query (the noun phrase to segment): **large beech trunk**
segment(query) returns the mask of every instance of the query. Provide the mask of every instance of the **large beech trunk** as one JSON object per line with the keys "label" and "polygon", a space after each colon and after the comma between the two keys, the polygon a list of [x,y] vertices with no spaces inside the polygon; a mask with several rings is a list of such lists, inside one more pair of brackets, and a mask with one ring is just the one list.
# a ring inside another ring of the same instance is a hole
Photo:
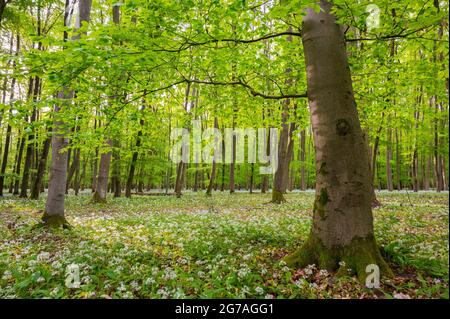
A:
{"label": "large beech trunk", "polygon": [[[322,12],[317,13],[310,8],[303,21],[302,36],[306,61],[308,94],[311,112],[311,120],[314,138],[317,182],[313,218],[313,224],[309,237],[299,250],[285,259],[288,264],[302,267],[313,263],[322,268],[333,270],[339,269],[338,274],[348,274],[347,269],[351,269],[363,281],[366,276],[366,265],[375,264],[379,266],[381,274],[391,275],[391,271],[382,258],[374,237],[371,204],[371,187],[369,163],[366,159],[367,146],[360,125],[353,93],[352,84],[346,53],[343,33],[330,12],[331,6],[328,2],[321,1]],[[362,153],[364,158],[360,158]]]}
{"label": "large beech trunk", "polygon": [[[44,223],[57,226],[67,224],[65,217],[64,210],[65,189],[67,178],[67,169],[68,153],[61,151],[67,146],[68,142],[63,130],[64,123],[60,120],[55,120],[53,125],[52,148],[52,162],[49,173],[50,173],[48,194],[44,214],[42,219]],[[64,100],[70,100],[73,96],[73,91],[65,92],[62,91],[58,93],[58,98]],[[60,111],[60,107],[56,105],[54,111],[56,115]]]}
{"label": "large beech trunk", "polygon": [[[50,168],[50,173],[48,193],[45,209],[42,219],[45,224],[52,226],[67,226],[68,224],[65,218],[64,207],[65,191],[67,179],[67,175],[68,153],[62,150],[67,146],[68,141],[65,135],[64,129],[65,124],[62,120],[57,118],[60,107],[55,105],[54,114],[55,112],[55,120],[53,124],[52,147],[52,162]],[[89,21],[92,2],[91,0],[80,1],[78,16],[79,14],[79,23],[85,22]],[[59,92],[58,96],[65,105],[69,105],[69,99],[73,99],[74,92],[67,88]],[[66,1],[66,14],[64,18],[64,24],[66,25],[69,1]],[[72,39],[75,40],[79,39],[80,34],[75,34]],[[76,29],[80,26],[76,24]]]}

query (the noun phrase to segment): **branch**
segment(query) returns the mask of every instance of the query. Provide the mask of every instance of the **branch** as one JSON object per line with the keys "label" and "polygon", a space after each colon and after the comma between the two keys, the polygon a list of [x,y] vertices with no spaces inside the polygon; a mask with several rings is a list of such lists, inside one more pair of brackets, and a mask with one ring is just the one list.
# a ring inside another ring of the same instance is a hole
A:
{"label": "branch", "polygon": [[[346,38],[345,41],[348,42],[370,41],[380,41],[398,38],[406,38],[410,35],[419,32],[435,25],[427,25],[429,26],[422,27],[418,29],[405,33],[403,33],[404,30],[397,34],[391,35],[387,35],[374,38]],[[412,38],[407,38],[409,39],[424,39],[429,40],[431,39],[419,37],[414,37]]]}
{"label": "branch", "polygon": [[178,49],[157,49],[153,51],[157,52],[180,52],[188,49],[192,47],[223,42],[242,43],[246,44],[253,43],[277,37],[290,35],[291,36],[297,36],[301,37],[301,32],[295,32],[288,31],[284,32],[279,33],[266,35],[258,38],[250,39],[231,39],[233,38],[217,39],[213,38],[213,39],[201,42],[186,42],[181,45]]}
{"label": "branch", "polygon": [[181,80],[181,81],[176,82],[166,86],[155,89],[148,91],[145,88],[143,91],[144,93],[138,96],[127,101],[123,101],[122,105],[117,109],[108,121],[103,127],[105,128],[108,127],[112,120],[116,117],[119,112],[123,110],[125,106],[148,95],[148,94],[155,93],[159,91],[161,91],[169,89],[179,84],[187,82],[185,80]]}
{"label": "branch", "polygon": [[116,110],[104,127],[105,129],[117,115],[128,104],[132,102],[140,99],[150,94],[169,89],[179,84],[186,83],[195,83],[207,85],[211,85],[228,86],[226,85],[234,86],[238,85],[244,87],[249,90],[250,94],[255,97],[258,96],[267,99],[278,100],[282,99],[295,98],[306,98],[308,93],[298,94],[284,94],[276,96],[272,95],[267,95],[256,91],[248,84],[241,80],[229,82],[215,81],[206,81],[194,79],[189,79],[183,77],[183,79],[175,82],[166,86],[151,90],[144,89],[142,94],[134,98],[127,101],[123,101],[122,105]]}
{"label": "branch", "polygon": [[269,99],[276,100],[292,98],[306,98],[308,93],[298,94],[293,94],[271,95],[267,95],[257,91],[250,86],[250,85],[245,82],[241,80],[229,82],[213,81],[208,81],[193,79],[185,79],[186,82],[202,84],[209,85],[215,85],[224,86],[228,85],[235,86],[237,85],[246,88],[252,96],[257,97],[257,96],[261,97],[265,99]]}

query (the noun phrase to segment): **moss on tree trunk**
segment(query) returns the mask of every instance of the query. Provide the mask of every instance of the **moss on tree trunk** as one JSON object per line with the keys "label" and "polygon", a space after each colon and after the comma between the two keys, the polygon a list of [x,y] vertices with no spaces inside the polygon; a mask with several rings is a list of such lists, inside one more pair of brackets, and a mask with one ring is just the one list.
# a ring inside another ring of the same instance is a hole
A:
{"label": "moss on tree trunk", "polygon": [[273,190],[272,194],[272,198],[271,203],[280,204],[286,202],[286,200],[282,192],[274,190]]}
{"label": "moss on tree trunk", "polygon": [[44,212],[44,214],[42,218],[43,226],[57,228],[62,226],[64,228],[70,228],[70,226],[64,216],[58,215],[51,215],[46,212]]}
{"label": "moss on tree trunk", "polygon": [[97,190],[96,192],[95,190],[93,197],[93,202],[98,203],[106,203],[106,198],[102,198]]}

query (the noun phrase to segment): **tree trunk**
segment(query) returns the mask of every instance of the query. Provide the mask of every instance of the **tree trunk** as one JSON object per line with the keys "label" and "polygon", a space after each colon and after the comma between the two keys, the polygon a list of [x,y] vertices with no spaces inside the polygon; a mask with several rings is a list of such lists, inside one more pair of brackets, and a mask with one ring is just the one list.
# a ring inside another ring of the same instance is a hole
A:
{"label": "tree trunk", "polygon": [[35,181],[34,182],[31,190],[31,194],[30,198],[33,199],[38,199],[41,191],[41,188],[46,168],[48,155],[50,148],[51,142],[51,138],[49,135],[44,142],[42,151],[40,159],[39,158],[38,168]]}
{"label": "tree trunk", "polygon": [[277,169],[274,175],[272,194],[272,203],[279,204],[286,201],[283,194],[283,185],[285,173],[285,170],[288,170],[289,168],[285,166],[287,159],[287,148],[289,136],[289,131],[287,123],[287,105],[289,105],[289,100],[287,100],[283,103],[285,104],[282,117],[282,127],[279,140],[278,151],[278,164]]}
{"label": "tree trunk", "polygon": [[182,194],[182,190],[183,182],[184,171],[185,163],[183,163],[182,161],[178,163],[177,168],[177,172],[175,186],[175,193],[177,198],[180,198]]}
{"label": "tree trunk", "polygon": [[392,172],[391,167],[392,153],[391,144],[392,136],[392,132],[391,128],[388,127],[387,132],[388,137],[387,140],[386,160],[386,165],[387,183],[387,187],[389,191],[392,191],[393,189]]}
{"label": "tree trunk", "polygon": [[302,130],[300,134],[300,184],[300,188],[302,191],[306,190],[307,185],[306,184],[306,168],[305,170],[306,162],[306,131]]}
{"label": "tree trunk", "polygon": [[[436,179],[436,191],[439,192],[443,190],[443,178],[442,173],[441,158],[439,152],[439,147],[438,126],[438,120],[436,117],[434,125],[434,159],[435,163],[434,167]],[[436,114],[437,112],[437,108],[438,110],[439,106],[436,102],[435,111]]]}
{"label": "tree trunk", "polygon": [[[99,167],[98,172],[98,176],[96,186],[96,191],[94,192],[93,199],[94,202],[106,202],[106,197],[108,189],[108,183],[109,171],[112,154],[111,150],[108,150],[108,152],[101,154]],[[107,142],[108,148],[112,147],[112,140],[108,138]]]}
{"label": "tree trunk", "polygon": [[[269,187],[269,177],[266,173],[263,177],[261,188],[261,193],[265,194],[268,191]],[[266,152],[270,152],[270,129],[269,131],[266,127],[267,133],[267,137],[266,135],[267,141],[266,148]]]}
{"label": "tree trunk", "polygon": [[289,179],[290,165],[291,162],[293,157],[294,145],[294,141],[292,136],[293,132],[295,129],[295,124],[291,123],[289,131],[289,143],[288,143],[285,156],[286,156],[285,160],[283,173],[282,177],[281,190],[282,194],[285,194],[289,183]]}
{"label": "tree trunk", "polygon": [[199,179],[198,169],[199,167],[198,163],[195,163],[194,181],[193,190],[193,192],[197,192],[198,191]]}
{"label": "tree trunk", "polygon": [[371,166],[373,165],[371,161],[372,159],[372,151],[369,144],[368,139],[368,132],[364,131],[363,134],[364,141],[367,147],[368,161],[368,165],[370,170],[371,186],[371,204],[372,208],[378,207],[382,205],[381,204],[378,200],[376,196],[374,184],[372,180],[374,177],[374,168]]}
{"label": "tree trunk", "polygon": [[[64,208],[65,190],[67,178],[67,152],[62,152],[62,150],[69,144],[64,131],[64,121],[57,119],[60,109],[59,105],[55,105],[54,111],[55,113],[55,117],[53,125],[52,146],[52,163],[50,167],[50,173],[48,193],[44,214],[42,218],[43,222],[46,224],[54,226],[67,225],[67,222],[65,218]],[[63,102],[67,101],[67,105],[73,97],[73,91],[62,91],[58,93],[58,98]]]}
{"label": "tree trunk", "polygon": [[[5,139],[5,146],[0,173],[0,196],[3,196],[4,181],[8,158],[9,154],[9,150],[11,141],[11,133],[12,129],[11,124],[8,120],[8,124]],[[10,103],[9,116],[10,121],[13,115],[12,102],[14,98],[16,78],[13,76],[11,83],[11,90],[9,99]],[[19,54],[20,46],[20,38],[17,34],[16,41],[16,51],[15,55],[17,56]],[[13,34],[11,40],[11,48],[13,45]],[[13,66],[15,67],[17,63],[13,62]],[[0,12],[0,23],[1,21],[1,16],[2,12]],[[3,8],[0,7],[0,10],[3,10]],[[6,92],[6,85],[5,87],[5,94]],[[12,53],[12,47],[11,50]]]}
{"label": "tree trunk", "polygon": [[[215,157],[213,157],[211,173],[209,182],[206,193],[207,196],[211,196],[213,186],[215,181],[216,175],[216,169],[217,163],[216,165]],[[214,128],[218,129],[218,121],[217,117],[218,116],[214,117]],[[217,140],[216,143],[218,142]]]}
{"label": "tree trunk", "polygon": [[81,190],[84,190],[84,181],[86,172],[86,168],[87,162],[88,162],[86,158],[84,158],[81,173],[80,177],[78,171],[76,173],[75,186],[74,184],[75,195],[77,196],[81,187]]}
{"label": "tree trunk", "polygon": [[[292,141],[292,125],[289,126],[288,123],[290,99],[283,100],[282,113],[282,126],[280,135],[279,139],[278,152],[278,162],[277,169],[274,175],[272,194],[272,198],[271,203],[279,204],[286,201],[283,195],[285,192],[290,160],[289,153]],[[288,76],[286,82],[289,86],[293,80],[289,78],[289,73],[290,75],[292,69],[288,68],[284,71]],[[288,42],[292,42],[292,36],[288,36],[287,39]],[[292,31],[291,26],[288,31]]]}
{"label": "tree trunk", "polygon": [[418,173],[418,159],[417,148],[415,148],[413,152],[412,167],[412,174],[413,190],[414,192],[418,192],[419,188]]}
{"label": "tree trunk", "polygon": [[[11,137],[11,127],[10,123],[8,123],[5,140],[5,147],[4,151],[0,174],[0,196],[3,196],[4,181],[7,163],[8,160]],[[12,109],[11,107],[9,113],[11,118],[12,115]]]}
{"label": "tree trunk", "polygon": [[249,186],[249,193],[251,194],[253,193],[254,179],[254,163],[251,163],[250,179]]}
{"label": "tree trunk", "polygon": [[442,171],[441,175],[442,175],[443,186],[443,190],[448,190],[448,187],[446,175],[445,160],[444,156],[442,156],[441,159],[442,160],[441,167]]}
{"label": "tree trunk", "polygon": [[[67,180],[66,185],[66,195],[71,185],[72,180],[75,175],[76,171],[79,170],[80,160],[80,150],[79,148],[75,148],[77,149],[73,150],[73,158],[72,163],[69,167]],[[70,159],[70,154],[68,152],[68,163]]]}
{"label": "tree trunk", "polygon": [[4,10],[6,6],[9,2],[8,0],[0,0],[0,27],[1,25],[1,24],[3,16]]}
{"label": "tree trunk", "polygon": [[370,170],[368,161],[359,159],[360,154],[366,154],[367,146],[361,129],[353,93],[352,82],[346,53],[343,33],[330,12],[331,6],[328,2],[321,0],[320,5],[323,11],[317,13],[310,8],[303,21],[302,38],[306,62],[308,93],[316,154],[316,196],[313,217],[313,224],[309,238],[299,250],[285,259],[288,264],[302,267],[311,264],[316,264],[322,269],[334,270],[339,268],[338,274],[348,274],[347,269],[351,269],[363,282],[366,277],[366,265],[377,264],[382,275],[393,275],[383,259],[375,240],[373,226],[373,219],[371,207],[371,187]]}
{"label": "tree trunk", "polygon": [[[29,184],[30,170],[32,162],[32,158],[34,151],[34,145],[32,142],[34,139],[34,134],[30,133],[28,136],[28,141],[26,150],[24,167],[22,179],[21,184],[21,188],[19,197],[23,198],[27,198],[27,191]],[[35,77],[34,81],[30,78],[29,95],[37,96],[37,94],[39,87],[39,77]],[[30,118],[30,125],[32,125],[36,119],[37,111],[35,107],[33,107],[32,114]],[[34,84],[34,90],[33,87],[33,82]]]}
{"label": "tree trunk", "polygon": [[[58,105],[55,105],[54,114],[55,117],[53,126],[52,147],[52,163],[50,167],[50,176],[48,193],[45,210],[42,220],[47,225],[66,227],[68,224],[65,218],[64,209],[65,190],[67,179],[67,152],[61,152],[67,145],[67,139],[65,138],[64,123],[61,119],[58,119],[60,109]],[[89,22],[92,0],[80,1],[79,7],[77,23],[74,28],[79,28],[82,22]],[[65,87],[64,91],[59,92],[58,96],[63,103],[69,105],[69,99],[73,99],[74,92]],[[66,5],[64,19],[64,26],[66,26],[68,11],[69,13],[69,0],[66,0]],[[73,40],[79,39],[80,34],[74,34]],[[66,32],[64,37],[66,40]]]}
{"label": "tree trunk", "polygon": [[[181,160],[178,164],[177,169],[177,173],[175,185],[175,193],[177,198],[180,198],[182,194],[182,190],[184,183],[184,179],[186,167],[187,164],[182,161]],[[188,83],[185,92],[185,101],[184,103],[185,111],[188,112],[188,106],[189,102],[191,85],[189,81]]]}
{"label": "tree trunk", "polygon": [[26,140],[26,136],[22,136],[20,139],[20,147],[18,152],[18,156],[17,160],[15,173],[16,177],[15,176],[14,186],[13,195],[18,195],[19,193],[19,185],[20,181],[19,177],[21,172],[21,166],[23,154],[23,152]]}
{"label": "tree trunk", "polygon": [[[233,133],[232,140],[232,161],[230,164],[229,186],[230,195],[231,194],[235,193],[235,167],[236,147],[236,137]],[[233,130],[235,127],[234,116],[234,112],[233,115]]]}
{"label": "tree trunk", "polygon": [[[92,193],[95,193],[97,183],[98,167],[98,147],[96,147],[95,150],[95,154],[92,167],[92,185],[91,190],[92,188]],[[97,122],[96,118],[94,121],[94,131],[96,130]]]}
{"label": "tree trunk", "polygon": [[[129,198],[131,197],[131,193],[136,165],[138,157],[138,151],[140,147],[141,143],[142,132],[142,128],[144,125],[144,121],[142,117],[140,120],[140,128],[137,134],[137,137],[135,146],[135,150],[133,153],[129,172],[126,185],[126,190],[125,195],[128,199]],[[143,113],[144,109],[143,107],[142,111]]]}
{"label": "tree trunk", "polygon": [[225,145],[224,134],[225,124],[222,124],[223,128],[222,133],[222,157],[223,159],[221,173],[221,191],[222,193],[225,189],[225,174],[226,170],[225,157]]}
{"label": "tree trunk", "polygon": [[120,146],[119,142],[116,138],[113,142],[114,146],[113,154],[113,179],[114,187],[113,185],[114,191],[113,195],[116,199],[117,198],[121,196],[121,180],[120,159],[120,151],[119,153]]}
{"label": "tree trunk", "polygon": [[[168,166],[166,170],[165,181],[165,193],[167,196],[169,189],[170,185],[170,181],[172,173],[172,168],[173,166],[170,159],[170,152],[168,152],[167,159]],[[171,137],[170,139],[171,133],[171,115],[169,112],[168,129],[168,145],[171,146]]]}
{"label": "tree trunk", "polygon": [[423,164],[424,168],[423,169],[424,173],[423,176],[423,180],[424,190],[428,191],[430,187],[430,171],[431,161],[428,155],[427,154],[424,158],[424,162]]}
{"label": "tree trunk", "polygon": [[395,135],[396,151],[396,167],[395,171],[397,190],[401,190],[401,167],[400,162],[401,164],[401,160],[400,155],[401,157],[400,148],[400,144],[398,130],[396,127],[395,131]]}

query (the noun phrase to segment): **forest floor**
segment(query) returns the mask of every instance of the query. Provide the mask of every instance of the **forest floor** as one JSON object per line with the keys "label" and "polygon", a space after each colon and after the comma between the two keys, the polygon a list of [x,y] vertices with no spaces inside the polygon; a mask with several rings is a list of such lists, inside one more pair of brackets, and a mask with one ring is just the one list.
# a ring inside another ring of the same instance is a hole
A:
{"label": "forest floor", "polygon": [[[225,193],[216,192],[210,199],[202,193],[187,193],[180,199],[170,196],[135,196],[131,199],[121,198],[108,198],[108,204],[93,204],[89,192],[80,196],[68,195],[66,202],[66,216],[73,228],[69,230],[47,230],[36,226],[44,208],[44,199],[37,201],[8,197],[0,198],[0,298],[273,298],[448,298],[448,280],[449,232],[448,228],[449,202],[448,193],[421,192],[417,193],[381,192],[377,195],[383,206],[374,210],[376,237],[397,276],[391,280],[382,280],[380,289],[368,289],[351,277],[334,278],[333,274],[312,266],[302,269],[290,269],[281,261],[282,257],[296,249],[307,237],[310,228],[314,194],[310,191],[287,194],[287,203],[280,205],[268,204],[271,194]],[[80,288],[67,288],[65,284],[68,266],[75,263],[79,267],[81,284]]]}

